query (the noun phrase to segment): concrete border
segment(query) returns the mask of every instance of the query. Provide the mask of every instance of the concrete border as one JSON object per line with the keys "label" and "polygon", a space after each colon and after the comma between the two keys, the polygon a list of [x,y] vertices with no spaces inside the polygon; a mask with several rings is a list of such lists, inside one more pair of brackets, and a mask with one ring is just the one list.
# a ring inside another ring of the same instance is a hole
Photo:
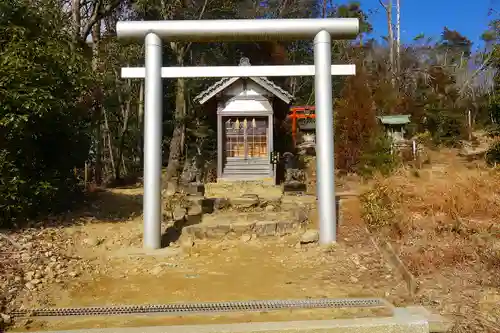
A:
{"label": "concrete border", "polygon": [[371,241],[376,248],[382,255],[387,262],[396,269],[406,283],[409,293],[411,297],[415,296],[415,295],[418,290],[418,282],[417,280],[402,261],[394,250],[391,244],[386,241],[381,239],[369,231],[367,227],[365,227],[365,231],[366,231]]}
{"label": "concrete border", "polygon": [[388,333],[429,333],[429,325],[426,318],[417,314],[410,314],[406,312],[392,317],[359,318],[353,319],[318,320],[304,321],[272,322],[202,325],[186,325],[147,327],[121,328],[110,328],[88,329],[57,331],[31,332],[34,333],[194,333],[251,333],[255,332],[264,333],[271,332],[275,333],[289,331],[295,333]]}

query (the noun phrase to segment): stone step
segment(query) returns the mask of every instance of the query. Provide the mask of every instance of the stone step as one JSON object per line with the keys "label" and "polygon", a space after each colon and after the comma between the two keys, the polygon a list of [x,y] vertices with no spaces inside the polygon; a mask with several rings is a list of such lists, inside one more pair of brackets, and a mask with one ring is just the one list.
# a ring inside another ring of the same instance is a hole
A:
{"label": "stone step", "polygon": [[245,161],[233,161],[229,160],[224,162],[224,165],[263,165],[270,165],[269,160],[263,160],[247,162]]}
{"label": "stone step", "polygon": [[247,194],[255,194],[264,199],[275,198],[280,198],[282,195],[282,190],[280,186],[272,185],[268,184],[273,181],[271,177],[268,179],[264,176],[262,180],[239,181],[241,180],[226,181],[219,179],[217,183],[209,183],[205,185],[206,197],[225,198],[229,198],[241,196]]}
{"label": "stone step", "polygon": [[203,215],[200,223],[189,225],[182,228],[182,236],[190,236],[195,239],[224,239],[222,238],[234,239],[239,238],[245,235],[249,237],[259,237],[282,236],[295,233],[304,229],[304,225],[307,221],[307,217],[303,214],[286,212],[250,212],[246,213],[229,211]]}
{"label": "stone step", "polygon": [[269,171],[271,168],[272,167],[268,164],[264,165],[228,165],[224,166],[223,170],[265,170]]}
{"label": "stone step", "polygon": [[270,169],[269,168],[265,169],[257,168],[249,169],[251,168],[243,169],[234,168],[236,169],[230,169],[224,168],[223,173],[223,177],[226,177],[232,175],[261,175],[266,176],[264,175],[269,175],[270,171]]}

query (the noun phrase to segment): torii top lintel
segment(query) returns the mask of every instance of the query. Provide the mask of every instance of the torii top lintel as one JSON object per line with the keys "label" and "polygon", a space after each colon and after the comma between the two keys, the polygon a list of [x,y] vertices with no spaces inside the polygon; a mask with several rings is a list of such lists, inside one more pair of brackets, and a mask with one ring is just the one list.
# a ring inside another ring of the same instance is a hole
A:
{"label": "torii top lintel", "polygon": [[333,39],[355,39],[359,31],[359,18],[314,18],[312,19],[259,19],[225,20],[176,20],[154,21],[123,21],[117,22],[116,30],[118,38],[144,38],[149,33],[154,33],[164,40],[175,41],[207,42],[218,41],[242,41],[249,40],[253,41],[272,40],[292,40],[313,39],[321,30],[329,33]]}

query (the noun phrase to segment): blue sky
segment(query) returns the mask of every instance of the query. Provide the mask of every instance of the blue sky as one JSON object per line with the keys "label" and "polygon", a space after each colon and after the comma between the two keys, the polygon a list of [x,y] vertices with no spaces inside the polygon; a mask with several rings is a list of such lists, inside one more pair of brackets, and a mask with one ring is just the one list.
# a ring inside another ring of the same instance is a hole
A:
{"label": "blue sky", "polygon": [[[500,11],[500,0],[400,0],[401,6],[401,37],[403,42],[411,42],[416,35],[423,33],[427,36],[435,36],[437,39],[446,25],[449,29],[458,31],[474,42],[473,49],[481,45],[480,36],[487,28],[488,24],[492,17],[487,16],[489,8],[493,8]],[[358,0],[361,4],[362,9],[366,12],[370,12],[370,21],[374,27],[373,37],[378,37],[387,34],[387,28],[385,11],[380,5],[379,0]],[[340,1],[336,0],[333,4],[345,3],[349,1],[344,0]]]}

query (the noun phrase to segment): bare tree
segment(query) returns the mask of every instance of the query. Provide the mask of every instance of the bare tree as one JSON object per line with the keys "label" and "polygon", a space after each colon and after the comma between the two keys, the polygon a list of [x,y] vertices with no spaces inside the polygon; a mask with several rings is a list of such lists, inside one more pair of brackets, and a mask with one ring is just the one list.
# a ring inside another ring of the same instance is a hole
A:
{"label": "bare tree", "polygon": [[389,55],[389,70],[392,77],[391,81],[395,86],[395,70],[396,70],[394,54],[394,36],[392,20],[392,6],[393,8],[392,0],[387,0],[387,3],[385,3],[381,0],[379,2],[386,11],[387,19],[388,33]]}
{"label": "bare tree", "polygon": [[[93,27],[97,24],[101,24],[102,20],[111,15],[120,5],[125,3],[126,0],[110,0],[106,2],[106,0],[71,0],[70,10],[72,19],[72,37],[74,44],[85,43],[88,37],[91,35]],[[62,7],[66,7],[64,3]]]}
{"label": "bare tree", "polygon": [[400,0],[396,0],[396,66],[398,75],[399,75],[401,68],[401,42],[400,11]]}

